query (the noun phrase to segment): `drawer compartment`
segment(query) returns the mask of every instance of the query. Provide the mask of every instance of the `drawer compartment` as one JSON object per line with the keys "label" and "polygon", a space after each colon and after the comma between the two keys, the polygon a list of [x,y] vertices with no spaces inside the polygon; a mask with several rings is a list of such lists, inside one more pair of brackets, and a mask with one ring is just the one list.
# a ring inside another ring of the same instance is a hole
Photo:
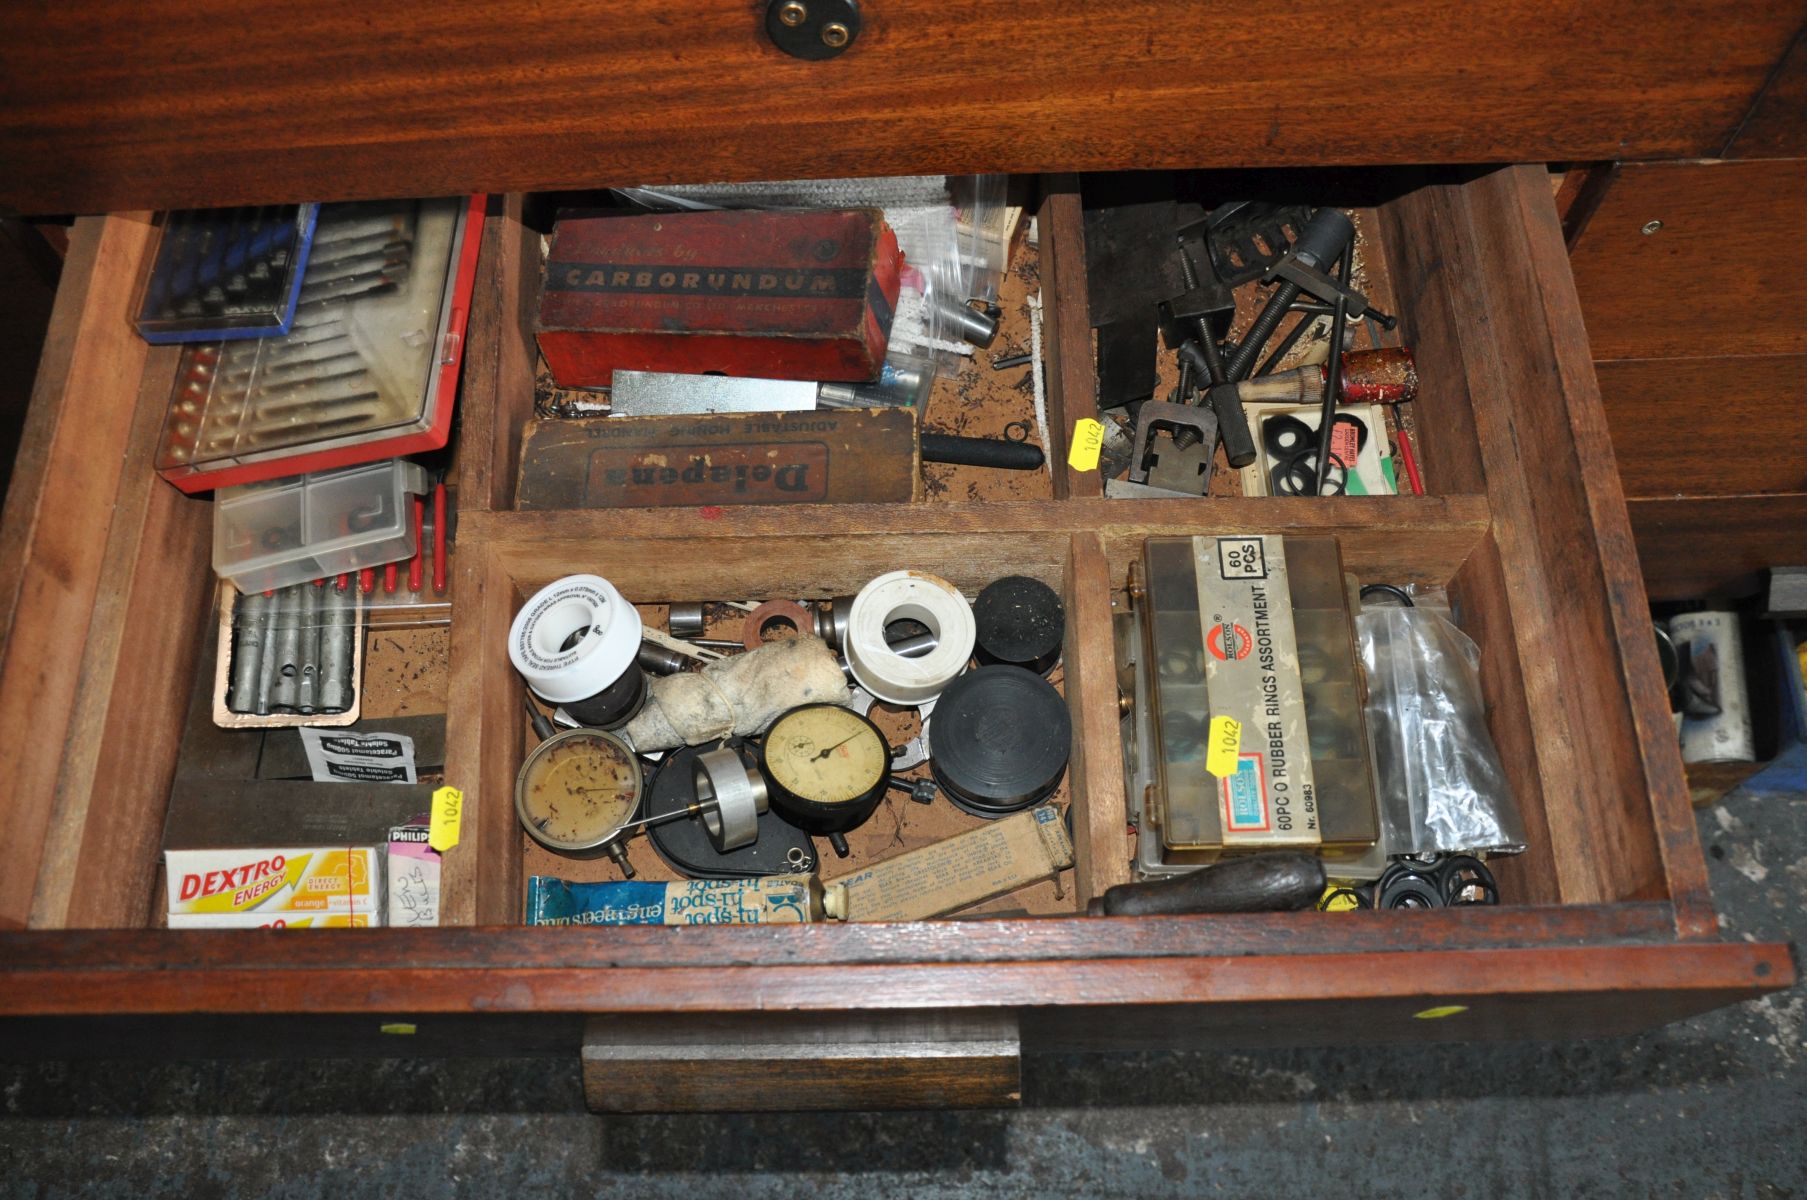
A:
{"label": "drawer compartment", "polygon": [[[467,791],[463,838],[443,863],[448,929],[230,935],[155,931],[157,845],[206,603],[208,507],[158,482],[148,470],[174,357],[139,344],[120,320],[146,237],[138,217],[86,219],[79,228],[3,529],[8,637],[0,677],[4,767],[16,784],[0,817],[0,846],[16,866],[0,879],[0,925],[33,931],[0,935],[0,1014],[33,1019],[135,1013],[174,1023],[204,1013],[337,1015],[376,1051],[378,1015],[498,1023],[541,1014],[576,1045],[577,1015],[966,1010],[1016,1013],[1024,1048],[1602,1033],[1641,1027],[1792,983],[1786,947],[1720,942],[1645,621],[1630,537],[1545,172],[1522,166],[1456,177],[1393,179],[1366,227],[1425,382],[1416,422],[1429,496],[1125,501],[1097,496],[1095,475],[1055,471],[1048,500],[520,513],[512,508],[521,432],[534,417],[532,315],[540,237],[522,197],[497,198],[486,224],[462,388],[455,472],[460,502],[447,704],[447,777]],[[568,572],[603,573],[635,601],[835,595],[904,565],[940,573],[970,592],[1003,574],[1030,574],[1061,591],[1068,611],[1063,684],[1075,727],[1068,781],[1078,860],[1069,886],[1017,902],[1030,916],[876,927],[543,929],[519,927],[527,851],[512,808],[512,779],[530,738],[504,636],[523,598]],[[1500,864],[1501,908],[1212,917],[1085,918],[1070,914],[1129,872],[1111,623],[1144,537],[1219,532],[1332,534],[1363,582],[1447,584],[1459,622],[1481,647],[1489,720],[1530,831],[1530,852]],[[1065,463],[1064,431],[1094,410],[1077,190],[1050,178],[1039,201],[1053,457]]]}

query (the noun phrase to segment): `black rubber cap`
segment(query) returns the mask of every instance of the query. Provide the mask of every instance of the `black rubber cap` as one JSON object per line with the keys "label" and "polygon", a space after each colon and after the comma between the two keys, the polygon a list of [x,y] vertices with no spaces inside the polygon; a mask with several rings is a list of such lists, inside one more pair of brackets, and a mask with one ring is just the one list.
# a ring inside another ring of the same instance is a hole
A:
{"label": "black rubber cap", "polygon": [[1064,635],[1064,610],[1059,594],[1042,582],[1025,576],[1007,576],[991,583],[981,591],[973,607],[976,630],[976,654],[981,665],[1004,664],[1018,665],[1045,675],[1058,661]]}
{"label": "black rubber cap", "polygon": [[562,705],[567,714],[585,727],[612,730],[627,724],[643,707],[647,692],[645,671],[636,663],[603,690],[583,700]]}
{"label": "black rubber cap", "polygon": [[1023,668],[1004,664],[978,668],[955,679],[941,694],[933,711],[930,738],[933,776],[956,806],[978,817],[1000,817],[1032,806],[1054,792],[1065,770],[1071,746],[1071,719],[1063,697],[1043,677]]}
{"label": "black rubber cap", "polygon": [[1353,238],[1355,230],[1352,222],[1344,213],[1334,207],[1320,207],[1311,216],[1294,247],[1295,255],[1326,271],[1342,254]]}

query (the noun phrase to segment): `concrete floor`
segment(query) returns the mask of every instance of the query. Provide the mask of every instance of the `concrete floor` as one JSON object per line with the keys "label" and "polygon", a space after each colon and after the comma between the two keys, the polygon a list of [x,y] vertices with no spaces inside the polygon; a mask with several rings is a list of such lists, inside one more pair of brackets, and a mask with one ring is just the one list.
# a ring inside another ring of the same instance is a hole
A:
{"label": "concrete floor", "polygon": [[[1634,1038],[1590,1043],[1033,1058],[1026,1065],[1025,1107],[1013,1112],[598,1118],[584,1113],[575,1061],[0,1065],[0,1196],[347,1196],[355,1193],[797,1197],[1195,1195],[1399,1195],[1768,1197],[1807,1194],[1807,1022],[1800,990]],[[1807,795],[1735,796],[1699,816],[1726,936],[1798,940],[1807,926]]]}

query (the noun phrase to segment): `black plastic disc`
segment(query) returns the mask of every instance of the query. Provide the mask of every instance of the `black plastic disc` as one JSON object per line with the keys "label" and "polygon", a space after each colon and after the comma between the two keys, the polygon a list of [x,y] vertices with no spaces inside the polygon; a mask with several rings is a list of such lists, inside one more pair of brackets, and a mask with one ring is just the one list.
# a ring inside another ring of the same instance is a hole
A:
{"label": "black plastic disc", "polygon": [[1053,793],[1064,773],[1071,747],[1071,720],[1065,701],[1054,687],[1037,674],[1018,666],[996,665],[978,668],[957,678],[943,691],[933,712],[931,765],[936,781],[956,806],[976,816],[995,818],[1028,808]]}
{"label": "black plastic disc", "polygon": [[631,721],[643,707],[647,695],[646,673],[635,663],[617,679],[601,691],[585,699],[563,705],[565,713],[585,727],[607,730],[617,729]]}
{"label": "black plastic disc", "polygon": [[[674,870],[690,878],[739,878],[805,872],[815,867],[816,853],[808,835],[785,822],[774,810],[759,816],[757,839],[753,844],[725,853],[716,850],[700,820],[679,820],[647,829],[647,837],[657,853]],[[695,801],[694,766],[697,757],[714,746],[703,746],[678,749],[667,755],[648,786],[643,803],[644,816],[652,817],[683,809]],[[799,859],[793,850],[806,857]]]}
{"label": "black plastic disc", "polygon": [[981,591],[972,608],[976,627],[976,655],[981,665],[1014,664],[1045,675],[1059,660],[1064,633],[1064,610],[1059,594],[1042,582],[1025,576],[1008,576],[992,582]]}

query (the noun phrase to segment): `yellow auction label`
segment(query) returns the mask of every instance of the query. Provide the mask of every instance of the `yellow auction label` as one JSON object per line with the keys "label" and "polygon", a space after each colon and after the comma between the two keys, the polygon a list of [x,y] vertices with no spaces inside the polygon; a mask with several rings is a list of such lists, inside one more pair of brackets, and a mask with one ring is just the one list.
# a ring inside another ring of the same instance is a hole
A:
{"label": "yellow auction label", "polygon": [[463,797],[461,790],[448,786],[437,789],[433,794],[430,818],[428,844],[433,849],[442,853],[457,845],[460,837]]}
{"label": "yellow auction label", "polygon": [[1415,1019],[1438,1019],[1450,1017],[1467,1011],[1469,1006],[1463,1005],[1445,1005],[1425,1009],[1414,1014]]}
{"label": "yellow auction label", "polygon": [[1074,470],[1087,471],[1095,470],[1098,465],[1103,444],[1104,427],[1098,420],[1091,418],[1081,418],[1075,422],[1067,464]]}
{"label": "yellow auction label", "polygon": [[1238,768],[1242,727],[1239,721],[1227,716],[1212,717],[1209,727],[1207,745],[1206,770],[1220,779],[1236,774]]}

